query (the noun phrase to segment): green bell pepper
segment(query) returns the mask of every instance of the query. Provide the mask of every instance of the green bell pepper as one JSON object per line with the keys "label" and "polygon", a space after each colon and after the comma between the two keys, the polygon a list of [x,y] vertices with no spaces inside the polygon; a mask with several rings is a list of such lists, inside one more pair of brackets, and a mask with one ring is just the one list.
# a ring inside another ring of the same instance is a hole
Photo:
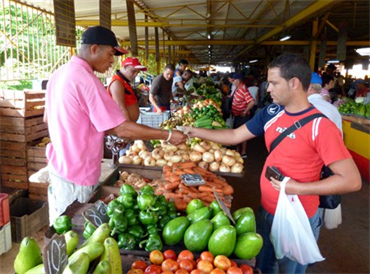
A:
{"label": "green bell pepper", "polygon": [[155,224],[151,224],[151,225],[146,226],[146,230],[149,235],[154,234],[158,234],[158,229],[156,225]]}
{"label": "green bell pepper", "polygon": [[168,203],[164,195],[157,195],[156,197],[156,201],[159,202],[159,203],[167,206]]}
{"label": "green bell pepper", "polygon": [[163,244],[161,238],[158,234],[151,234],[148,239],[141,242],[140,241],[139,247],[142,248],[145,243],[145,250],[149,252],[153,251],[154,250],[160,250],[160,252],[163,248]]}
{"label": "green bell pepper", "polygon": [[131,226],[137,225],[139,223],[136,213],[133,209],[126,209],[124,213],[127,218],[129,228]]}
{"label": "green bell pepper", "polygon": [[158,227],[162,230],[163,230],[165,226],[171,219],[172,218],[168,215],[164,215],[159,221],[158,223]]}
{"label": "green bell pepper", "polygon": [[158,217],[157,213],[149,210],[145,211],[140,211],[139,216],[139,220],[142,224],[147,226],[148,225],[155,224],[157,223],[159,218]]}
{"label": "green bell pepper", "polygon": [[144,236],[144,229],[139,225],[135,225],[130,227],[129,227],[127,232],[135,237],[135,239],[138,243]]}
{"label": "green bell pepper", "polygon": [[72,221],[70,217],[66,215],[62,215],[57,218],[56,219],[53,225],[54,228],[58,235],[60,235],[71,230],[72,228]]}
{"label": "green bell pepper", "polygon": [[154,190],[150,185],[146,185],[140,189],[140,194],[150,194],[154,195]]}
{"label": "green bell pepper", "polygon": [[126,231],[128,226],[128,224],[127,217],[121,213],[114,213],[112,217],[111,217],[109,221],[109,225],[111,229],[111,236],[115,235],[117,233],[122,233]]}
{"label": "green bell pepper", "polygon": [[135,199],[134,199],[133,195],[128,193],[123,193],[125,194],[121,194],[116,200],[117,200],[123,205],[125,209],[128,209],[133,208]]}
{"label": "green bell pepper", "polygon": [[124,184],[123,184],[120,189],[120,195],[126,194],[130,194],[134,196],[132,197],[136,197],[137,195],[137,193],[132,185]]}
{"label": "green bell pepper", "polygon": [[146,210],[150,208],[154,205],[155,201],[155,197],[154,194],[146,193],[142,193],[144,194],[140,194],[137,198],[137,203],[141,211]]}
{"label": "green bell pepper", "polygon": [[169,211],[167,215],[171,218],[171,220],[176,218],[180,216],[182,214],[180,212],[170,211]]}
{"label": "green bell pepper", "polygon": [[87,240],[93,233],[96,229],[90,222],[86,221],[84,225],[83,237]]}
{"label": "green bell pepper", "polygon": [[163,204],[157,200],[154,204],[153,206],[155,209],[155,210],[159,216],[163,216],[167,214],[167,205],[165,204]]}
{"label": "green bell pepper", "polygon": [[117,243],[119,248],[122,249],[131,250],[135,249],[136,244],[136,240],[134,236],[132,234],[125,232],[127,233],[122,233],[118,235],[118,241]]}
{"label": "green bell pepper", "polygon": [[168,212],[177,212],[177,210],[176,206],[174,202],[168,202],[167,205]]}
{"label": "green bell pepper", "polygon": [[122,214],[124,211],[124,206],[116,199],[110,202],[107,207],[107,214],[110,218],[112,217],[114,213],[118,213]]}

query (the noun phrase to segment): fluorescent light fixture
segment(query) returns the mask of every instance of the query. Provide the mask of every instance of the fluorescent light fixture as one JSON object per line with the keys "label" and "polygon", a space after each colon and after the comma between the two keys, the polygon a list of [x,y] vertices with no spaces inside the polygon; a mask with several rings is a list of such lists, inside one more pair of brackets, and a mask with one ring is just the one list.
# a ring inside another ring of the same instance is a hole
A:
{"label": "fluorescent light fixture", "polygon": [[290,39],[291,37],[291,35],[288,35],[283,37],[279,40],[281,41],[285,41]]}
{"label": "fluorescent light fixture", "polygon": [[208,45],[209,50],[211,47],[211,45]]}
{"label": "fluorescent light fixture", "polygon": [[368,48],[364,48],[356,49],[356,52],[362,56],[370,56],[370,47],[366,47]]}
{"label": "fluorescent light fixture", "polygon": [[326,62],[330,64],[333,63],[338,63],[341,61],[339,60],[330,60]]}
{"label": "fluorescent light fixture", "polygon": [[209,33],[207,37],[209,39],[211,39],[211,35]]}
{"label": "fluorescent light fixture", "polygon": [[249,63],[255,63],[259,61],[256,59],[254,60],[249,61]]}
{"label": "fluorescent light fixture", "polygon": [[249,68],[251,66],[247,65],[246,64],[245,68]]}

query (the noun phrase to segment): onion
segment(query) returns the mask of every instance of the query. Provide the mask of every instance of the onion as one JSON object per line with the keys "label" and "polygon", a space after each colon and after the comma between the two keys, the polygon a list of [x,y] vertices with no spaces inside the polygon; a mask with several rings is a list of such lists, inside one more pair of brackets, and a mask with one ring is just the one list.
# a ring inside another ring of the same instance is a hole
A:
{"label": "onion", "polygon": [[219,149],[218,149],[214,151],[214,155],[215,161],[220,162],[222,159],[222,151]]}
{"label": "onion", "polygon": [[178,150],[186,150],[184,151],[188,150],[188,146],[184,143],[182,144],[181,144],[177,146]]}
{"label": "onion", "polygon": [[206,141],[204,141],[199,144],[207,151],[211,149],[212,147],[210,143]]}
{"label": "onion", "polygon": [[140,157],[144,159],[149,157],[153,157],[152,156],[151,152],[147,151],[141,151],[139,154]]}
{"label": "onion", "polygon": [[171,158],[171,162],[174,163],[178,163],[182,161],[182,156],[180,155],[173,155]]}
{"label": "onion", "polygon": [[163,158],[167,161],[171,161],[171,158],[174,154],[174,152],[170,151],[165,153],[164,152]]}
{"label": "onion", "polygon": [[224,155],[222,158],[222,163],[230,167],[234,165],[236,162],[236,161],[233,157],[228,155]]}
{"label": "onion", "polygon": [[181,155],[182,157],[182,161],[185,162],[190,161],[190,157],[188,153],[185,153]]}
{"label": "onion", "polygon": [[209,166],[209,170],[212,171],[219,171],[220,164],[217,162],[212,162]]}
{"label": "onion", "polygon": [[158,166],[162,167],[167,165],[167,161],[163,159],[158,159],[156,162],[156,166]]}
{"label": "onion", "polygon": [[157,159],[162,159],[164,154],[164,151],[159,148],[155,148],[152,152],[151,154],[154,159],[159,160]]}
{"label": "onion", "polygon": [[170,151],[174,152],[177,151],[177,147],[176,146],[171,144],[168,144],[163,146],[163,150],[165,153]]}
{"label": "onion", "polygon": [[202,160],[208,163],[210,163],[214,162],[215,158],[214,160],[214,154],[210,152],[204,152],[202,156]]}
{"label": "onion", "polygon": [[235,152],[234,150],[228,149],[227,149],[225,153],[225,154],[230,156],[234,156]]}
{"label": "onion", "polygon": [[237,161],[236,162],[243,164],[244,163],[244,159],[241,157],[235,157],[233,158]]}
{"label": "onion", "polygon": [[119,163],[122,164],[131,164],[132,162],[132,161],[131,157],[123,155],[123,157],[122,155],[119,159]]}
{"label": "onion", "polygon": [[142,161],[142,158],[141,157],[137,155],[136,157],[135,155],[132,159],[132,164],[137,165],[141,165]]}
{"label": "onion", "polygon": [[206,152],[206,149],[202,146],[200,144],[196,144],[195,146],[194,144],[193,151],[196,151],[202,153]]}
{"label": "onion", "polygon": [[134,152],[138,153],[142,150],[138,147],[138,145],[134,143],[130,148],[130,150],[134,151]]}
{"label": "onion", "polygon": [[222,146],[219,144],[214,142],[210,142],[213,149],[220,149]]}
{"label": "onion", "polygon": [[238,151],[234,151],[234,156],[233,154],[234,158],[241,157],[241,155]]}
{"label": "onion", "polygon": [[231,172],[234,173],[242,173],[242,172],[244,168],[243,164],[242,164],[238,162],[234,164],[231,168]]}
{"label": "onion", "polygon": [[202,161],[198,163],[198,166],[206,170],[208,169],[209,164],[206,162]]}
{"label": "onion", "polygon": [[125,153],[127,157],[128,156],[134,156],[138,155],[138,153],[134,151],[133,151],[130,149],[125,151],[127,152]]}
{"label": "onion", "polygon": [[196,151],[192,151],[189,156],[190,156],[190,161],[194,162],[198,162],[202,160],[202,155],[201,153]]}
{"label": "onion", "polygon": [[147,150],[147,148],[145,144],[142,140],[137,140],[134,142],[134,146],[136,144],[137,147],[141,150]]}
{"label": "onion", "polygon": [[129,176],[128,172],[125,171],[121,172],[121,173],[119,177],[119,180],[125,181],[128,177]]}
{"label": "onion", "polygon": [[222,163],[221,164],[219,170],[221,172],[230,172],[230,167]]}
{"label": "onion", "polygon": [[156,164],[156,160],[154,158],[150,157],[146,157],[144,160],[144,165],[147,166],[155,166]]}

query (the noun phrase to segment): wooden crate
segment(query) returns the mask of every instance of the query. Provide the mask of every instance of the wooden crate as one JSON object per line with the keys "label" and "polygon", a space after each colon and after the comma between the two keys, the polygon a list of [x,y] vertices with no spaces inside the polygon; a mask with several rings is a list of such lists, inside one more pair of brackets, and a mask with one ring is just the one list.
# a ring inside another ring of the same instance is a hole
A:
{"label": "wooden crate", "polygon": [[31,117],[43,115],[44,111],[45,99],[45,91],[41,91],[25,90],[21,91],[17,90],[0,90],[0,116],[21,117]]}

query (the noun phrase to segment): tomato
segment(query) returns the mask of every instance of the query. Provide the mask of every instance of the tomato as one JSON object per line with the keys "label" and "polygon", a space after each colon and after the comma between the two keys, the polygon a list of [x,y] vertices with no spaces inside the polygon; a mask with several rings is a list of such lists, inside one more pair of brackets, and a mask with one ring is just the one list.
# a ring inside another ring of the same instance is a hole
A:
{"label": "tomato", "polygon": [[233,260],[230,260],[231,264],[231,267],[238,267],[237,263]]}
{"label": "tomato", "polygon": [[141,269],[131,269],[126,273],[129,274],[144,274],[144,271]]}
{"label": "tomato", "polygon": [[253,274],[254,272],[252,267],[246,264],[242,264],[239,266],[243,273],[244,274]]}
{"label": "tomato", "polygon": [[163,271],[170,271],[174,272],[179,269],[179,263],[172,259],[167,259],[165,260],[164,260],[161,266]]}
{"label": "tomato", "polygon": [[162,274],[175,274],[171,271],[163,271]]}
{"label": "tomato", "polygon": [[194,256],[192,252],[188,250],[183,250],[178,254],[177,261],[181,261],[185,259],[192,260],[194,259]]}
{"label": "tomato", "polygon": [[140,260],[136,260],[138,261],[134,261],[131,266],[131,269],[140,269],[145,270],[147,266],[145,262]]}
{"label": "tomato", "polygon": [[180,269],[183,269],[189,272],[191,272],[194,268],[193,262],[191,260],[185,259],[181,261],[180,260],[179,265]]}
{"label": "tomato", "polygon": [[219,268],[216,268],[212,270],[210,274],[225,274],[225,271]]}
{"label": "tomato", "polygon": [[195,270],[192,270],[190,274],[205,274],[203,272],[197,269],[193,269]]}
{"label": "tomato", "polygon": [[189,272],[184,269],[179,269],[174,273],[177,274],[189,274]]}
{"label": "tomato", "polygon": [[152,251],[151,251],[149,256],[150,260],[153,264],[160,265],[161,265],[164,260],[164,257],[162,252],[158,250],[154,250]]}
{"label": "tomato", "polygon": [[226,273],[229,274],[243,274],[242,270],[240,268],[232,266],[232,267],[229,268]]}
{"label": "tomato", "polygon": [[161,274],[162,272],[162,270],[160,266],[158,265],[153,264],[149,266],[145,269],[145,273],[152,274]]}
{"label": "tomato", "polygon": [[229,258],[223,255],[217,255],[214,259],[214,263],[213,261],[214,266],[223,270],[229,270],[227,269],[231,267],[231,262]]}
{"label": "tomato", "polygon": [[163,253],[164,259],[171,259],[176,260],[177,258],[176,253],[172,250],[165,250]]}
{"label": "tomato", "polygon": [[200,260],[197,265],[197,269],[198,269],[205,273],[210,273],[213,269],[213,264],[211,262],[204,260]]}
{"label": "tomato", "polygon": [[213,263],[214,257],[212,253],[208,251],[205,251],[201,253],[200,258],[203,260],[209,261],[209,262]]}

